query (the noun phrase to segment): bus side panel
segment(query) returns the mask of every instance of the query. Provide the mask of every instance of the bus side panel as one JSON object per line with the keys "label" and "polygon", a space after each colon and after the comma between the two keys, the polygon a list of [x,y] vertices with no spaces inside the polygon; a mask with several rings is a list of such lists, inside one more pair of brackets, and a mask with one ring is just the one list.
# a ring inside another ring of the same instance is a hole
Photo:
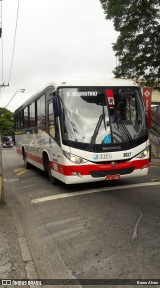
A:
{"label": "bus side panel", "polygon": [[60,180],[61,180],[61,172],[57,167],[62,164],[62,150],[59,146],[47,133],[40,129],[37,129],[37,132],[30,130],[30,133],[21,134],[17,133],[15,137],[16,141],[17,151],[17,153],[23,156],[24,152],[25,153],[27,158],[27,162],[28,162],[34,166],[44,171],[44,161],[47,161],[46,157],[48,158],[49,162],[49,163],[53,163],[54,160],[54,169],[51,170],[52,176]]}

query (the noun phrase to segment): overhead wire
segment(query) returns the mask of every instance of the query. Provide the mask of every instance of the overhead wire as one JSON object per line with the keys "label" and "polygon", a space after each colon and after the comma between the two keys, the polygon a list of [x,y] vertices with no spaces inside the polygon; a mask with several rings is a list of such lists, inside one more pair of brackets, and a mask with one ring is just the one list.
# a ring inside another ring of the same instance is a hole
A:
{"label": "overhead wire", "polygon": [[[1,35],[1,72],[2,76],[1,74],[1,80],[2,82],[1,82],[3,86],[3,73],[4,73],[3,70],[3,41],[2,26],[2,0],[1,2],[1,19],[0,17],[1,21],[0,19],[1,23],[0,21]],[[0,85],[0,99],[2,96],[2,92],[3,94],[4,87],[1,87]]]}
{"label": "overhead wire", "polygon": [[[2,50],[1,48],[2,54],[1,52],[2,61],[2,65],[1,69],[2,73],[2,85],[4,85],[0,87],[0,97],[1,99],[4,90],[6,86],[9,86],[13,65],[14,54],[16,41],[16,36],[18,24],[19,10],[19,8],[20,0],[18,0],[17,13],[16,17],[16,21],[14,37],[13,47],[12,52],[11,63],[9,75],[8,81],[8,85],[5,85],[4,82],[4,70],[3,65],[4,67],[4,60],[3,62],[4,57],[3,50],[3,35],[1,38],[1,44]],[[1,23],[0,23],[2,27],[2,0],[0,0],[1,4]]]}
{"label": "overhead wire", "polygon": [[8,83],[10,83],[11,75],[13,66],[14,52],[15,50],[16,36],[18,24],[19,10],[20,0],[18,0],[17,14],[16,19],[15,33],[14,38],[13,48],[12,52],[11,65],[9,75]]}

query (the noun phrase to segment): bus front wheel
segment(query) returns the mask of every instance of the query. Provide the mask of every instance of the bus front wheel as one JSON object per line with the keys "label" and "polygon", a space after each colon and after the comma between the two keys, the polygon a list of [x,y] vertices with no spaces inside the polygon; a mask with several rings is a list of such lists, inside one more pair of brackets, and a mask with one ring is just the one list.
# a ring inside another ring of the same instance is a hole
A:
{"label": "bus front wheel", "polygon": [[58,178],[57,180],[56,178],[52,176],[50,164],[49,159],[47,155],[44,155],[43,161],[44,165],[43,163],[44,167],[44,171],[48,174],[49,179],[52,184],[57,185],[59,181],[58,182]]}

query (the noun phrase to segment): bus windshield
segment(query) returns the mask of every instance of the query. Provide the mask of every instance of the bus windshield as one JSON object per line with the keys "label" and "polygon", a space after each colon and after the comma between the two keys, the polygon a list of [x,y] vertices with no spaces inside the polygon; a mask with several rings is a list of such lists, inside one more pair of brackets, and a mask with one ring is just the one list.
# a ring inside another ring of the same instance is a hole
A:
{"label": "bus windshield", "polygon": [[147,128],[144,107],[141,99],[140,90],[138,87],[107,87],[103,88],[99,87],[81,87],[69,88],[59,88],[58,92],[61,99],[62,107],[62,136],[63,140],[67,140],[82,143],[87,143],[90,145],[99,144],[130,143],[140,138],[144,137],[147,133]]}

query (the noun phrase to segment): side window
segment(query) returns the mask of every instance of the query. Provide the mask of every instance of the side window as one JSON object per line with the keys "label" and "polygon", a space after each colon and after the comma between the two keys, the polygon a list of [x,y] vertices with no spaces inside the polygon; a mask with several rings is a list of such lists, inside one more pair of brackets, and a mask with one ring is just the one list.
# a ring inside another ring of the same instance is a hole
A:
{"label": "side window", "polygon": [[51,103],[53,102],[49,103],[49,132],[52,137],[55,138],[55,121],[53,111],[53,103]]}
{"label": "side window", "polygon": [[23,128],[23,125],[24,121],[23,123],[24,117],[23,110],[19,112],[18,115],[18,124],[17,122],[18,126],[18,130],[19,129]]}
{"label": "side window", "polygon": [[41,98],[41,113],[42,121],[42,125],[46,125],[46,113],[45,100],[45,96],[44,94]]}
{"label": "side window", "polygon": [[30,106],[30,127],[34,127],[35,125],[35,102],[33,102]]}
{"label": "side window", "polygon": [[41,126],[41,115],[40,117],[41,113],[41,104],[40,106],[41,99],[38,99],[37,102],[37,126]]}
{"label": "side window", "polygon": [[24,111],[23,109],[20,113],[20,127],[21,129],[24,128]]}
{"label": "side window", "polygon": [[28,108],[27,106],[24,110],[24,127],[27,128],[29,127],[29,114],[28,111],[29,113]]}
{"label": "side window", "polygon": [[18,131],[19,128],[19,114],[17,114],[17,118],[16,125]]}
{"label": "side window", "polygon": [[20,127],[19,126],[19,112],[17,115],[17,131]]}
{"label": "side window", "polygon": [[45,126],[46,124],[46,114],[45,99],[45,95],[41,96],[37,101],[37,126]]}
{"label": "side window", "polygon": [[15,130],[18,130],[18,114],[15,114],[14,119],[14,120],[15,126],[14,124]]}

